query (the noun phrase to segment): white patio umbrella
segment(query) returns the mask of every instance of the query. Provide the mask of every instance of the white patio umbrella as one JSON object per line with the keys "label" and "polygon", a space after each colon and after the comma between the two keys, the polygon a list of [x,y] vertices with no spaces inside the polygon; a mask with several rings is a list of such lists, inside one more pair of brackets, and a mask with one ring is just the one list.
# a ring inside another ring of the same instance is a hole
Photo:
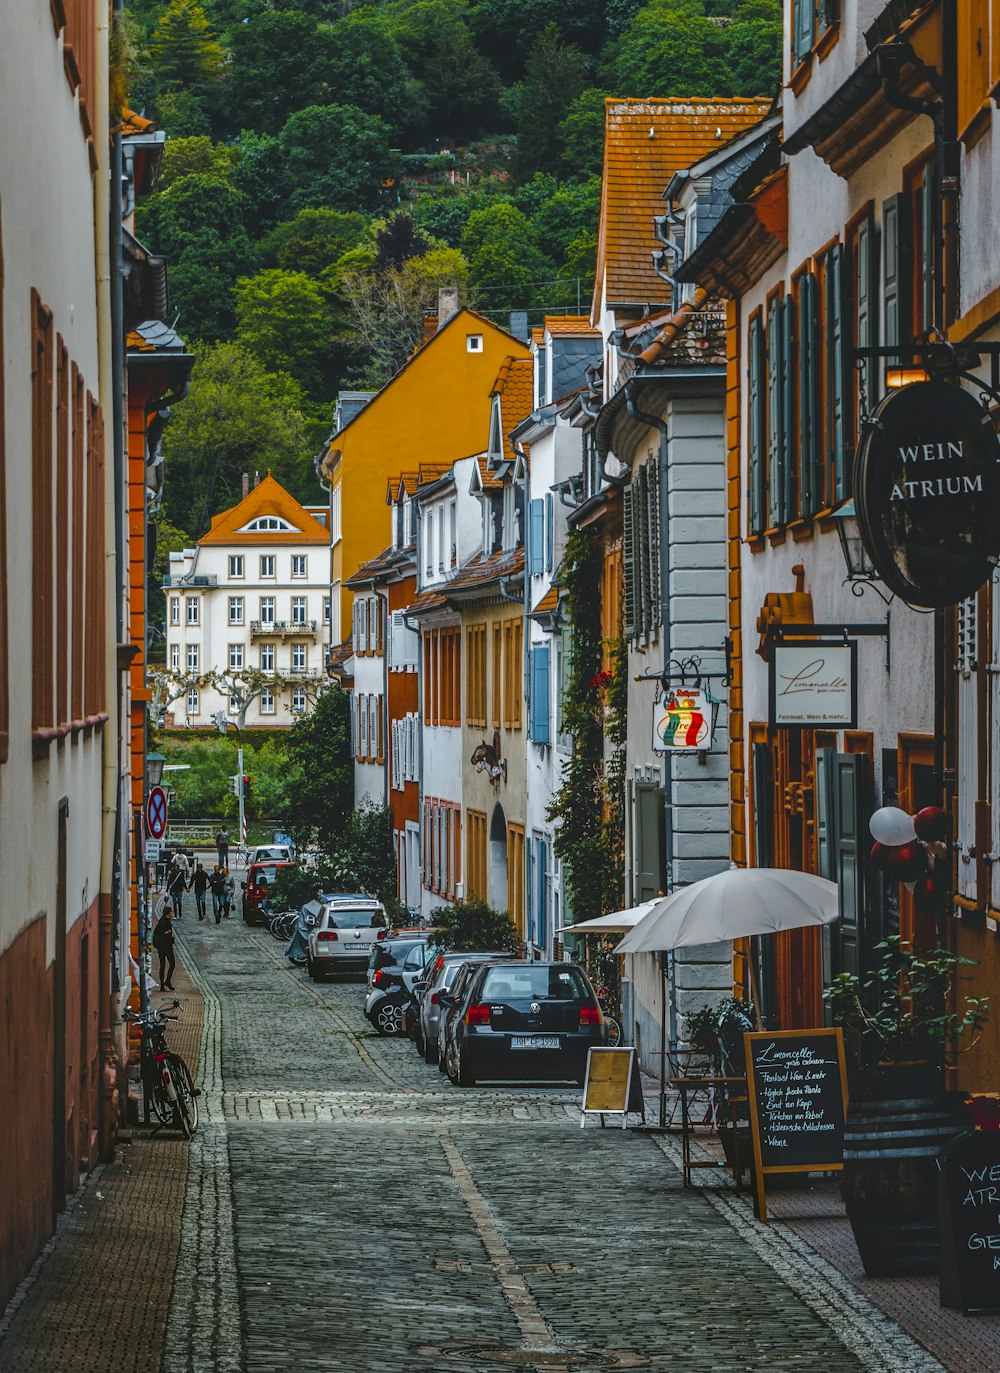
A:
{"label": "white patio umbrella", "polygon": [[636,906],[559,928],[557,934],[590,933],[600,933],[609,934],[629,932],[650,912],[661,898],[654,898]]}
{"label": "white patio umbrella", "polygon": [[617,946],[616,953],[656,952],[811,926],[824,926],[839,918],[838,884],[812,874],[776,868],[733,868],[685,886],[652,903],[650,911]]}

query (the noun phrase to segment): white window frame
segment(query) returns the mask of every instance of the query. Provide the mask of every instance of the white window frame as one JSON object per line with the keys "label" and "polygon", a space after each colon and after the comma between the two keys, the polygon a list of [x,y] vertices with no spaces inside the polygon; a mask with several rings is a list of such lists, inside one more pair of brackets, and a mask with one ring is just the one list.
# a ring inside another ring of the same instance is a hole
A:
{"label": "white window frame", "polygon": [[[267,625],[273,627],[276,622],[276,601],[274,596],[261,596],[259,599],[259,621],[262,626]],[[267,611],[265,614],[265,607],[267,607]]]}
{"label": "white window frame", "polygon": [[200,706],[200,696],[197,688],[190,688],[187,694],[186,703],[186,711],[187,715],[198,715]]}
{"label": "white window frame", "polygon": [[199,645],[195,644],[186,644],[186,666],[188,672],[199,672],[199,660],[200,656]]}
{"label": "white window frame", "polygon": [[291,557],[291,578],[307,578],[307,556],[304,554],[293,554]]}
{"label": "white window frame", "polygon": [[466,347],[468,353],[481,353],[484,351],[483,342],[483,335],[479,334],[468,334],[466,337]]}
{"label": "white window frame", "polygon": [[305,627],[308,622],[308,604],[306,596],[293,596],[291,599],[291,624]]}
{"label": "white window frame", "polygon": [[300,531],[283,518],[272,515],[257,517],[237,532],[242,533],[273,532],[288,532],[299,533]]}
{"label": "white window frame", "polygon": [[228,664],[230,670],[242,670],[244,667],[244,645],[241,643],[230,643],[228,647]]}
{"label": "white window frame", "polygon": [[195,626],[200,625],[200,598],[189,596],[185,598],[186,602],[186,624],[189,626]]}
{"label": "white window frame", "polygon": [[[291,667],[292,671],[307,671],[307,644],[303,642],[294,642],[291,646]],[[297,657],[301,657],[301,662],[296,661]]]}
{"label": "white window frame", "polygon": [[276,576],[276,559],[274,554],[269,554],[265,555],[259,555],[259,578],[262,580],[273,580]]}
{"label": "white window frame", "polygon": [[229,697],[229,708],[230,714],[238,716],[242,707],[242,700],[238,693],[230,692]]}
{"label": "white window frame", "polygon": [[245,622],[244,614],[245,610],[245,598],[242,596],[230,596],[228,606],[228,622],[230,626],[242,626]]}
{"label": "white window frame", "polygon": [[172,643],[170,646],[170,668],[174,671],[179,671],[180,667],[180,643]]}
{"label": "white window frame", "polygon": [[323,621],[324,625],[329,626],[331,622],[331,597],[325,596],[323,599]]}
{"label": "white window frame", "polygon": [[181,600],[180,596],[170,596],[170,626],[180,626],[181,612],[180,610]]}
{"label": "white window frame", "polygon": [[228,561],[229,573],[229,579],[243,579],[245,575],[245,564],[244,555],[229,555]]}
{"label": "white window frame", "polygon": [[[262,643],[260,646],[260,663],[261,671],[271,672],[275,671],[276,651],[274,643]],[[265,654],[271,660],[265,664]]]}
{"label": "white window frame", "polygon": [[293,713],[304,713],[306,709],[306,694],[304,688],[297,687],[292,689],[291,708]]}
{"label": "white window frame", "polygon": [[271,715],[275,714],[275,694],[273,689],[269,687],[264,687],[261,691],[259,702],[260,706],[260,713],[263,715]]}

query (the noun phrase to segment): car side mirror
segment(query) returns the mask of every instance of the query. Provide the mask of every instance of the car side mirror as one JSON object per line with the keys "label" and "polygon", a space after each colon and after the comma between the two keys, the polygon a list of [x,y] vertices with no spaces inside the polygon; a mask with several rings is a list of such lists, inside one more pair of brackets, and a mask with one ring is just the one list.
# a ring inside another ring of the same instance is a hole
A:
{"label": "car side mirror", "polygon": [[448,1008],[452,1008],[457,1004],[454,996],[446,992],[440,992],[438,995],[438,1003]]}
{"label": "car side mirror", "polygon": [[245,881],[241,881],[240,885],[241,889],[245,891],[247,887],[247,883]]}
{"label": "car side mirror", "polygon": [[413,984],[413,991],[421,991],[426,990],[429,982],[425,979],[417,979]]}

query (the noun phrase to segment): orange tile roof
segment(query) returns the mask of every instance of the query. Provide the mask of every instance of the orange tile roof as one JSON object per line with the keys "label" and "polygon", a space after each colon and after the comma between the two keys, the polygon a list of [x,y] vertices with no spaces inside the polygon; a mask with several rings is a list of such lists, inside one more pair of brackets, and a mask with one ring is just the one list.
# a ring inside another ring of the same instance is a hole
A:
{"label": "orange tile roof", "polygon": [[539,345],[543,344],[544,336],[544,329],[540,327],[535,327],[531,329],[531,340]]}
{"label": "orange tile roof", "polygon": [[413,565],[412,549],[399,549],[391,546],[381,552],[376,557],[361,565],[357,571],[345,580],[344,585],[351,588],[363,586],[375,580],[384,580],[400,568]]}
{"label": "orange tile roof", "polygon": [[444,607],[447,603],[445,596],[439,591],[435,589],[430,589],[420,593],[412,600],[407,608],[407,614],[414,614]]}
{"label": "orange tile roof", "polygon": [[599,293],[605,277],[604,297],[611,304],[652,304],[666,300],[668,286],[653,270],[651,254],[662,246],[654,235],[653,216],[664,213],[663,193],[674,172],[687,169],[764,118],[771,107],[771,100],[731,98],[659,98],[622,100],[611,98],[605,101],[605,143],[595,292]]}
{"label": "orange tile roof", "polygon": [[546,316],[544,322],[546,331],[553,336],[565,335],[582,336],[594,336],[599,335],[600,331],[591,325],[589,316],[567,316]]}
{"label": "orange tile roof", "polygon": [[448,474],[452,468],[452,464],[448,463],[440,464],[428,463],[420,465],[417,480],[417,485],[422,486],[430,484],[439,480]]}
{"label": "orange tile roof", "polygon": [[328,664],[331,666],[341,665],[349,659],[353,654],[353,649],[352,636],[350,636],[340,644],[330,650],[328,656]]}
{"label": "orange tile roof", "polygon": [[560,596],[560,587],[554,581],[539,602],[530,613],[534,615],[541,615],[554,610],[558,608]]}
{"label": "orange tile roof", "polygon": [[446,584],[444,590],[445,594],[449,599],[456,591],[473,592],[479,589],[487,590],[492,584],[503,578],[518,574],[524,570],[524,548],[523,544],[510,552],[498,551],[486,557],[478,554],[460,569]]}
{"label": "orange tile roof", "polygon": [[144,133],[157,128],[154,122],[126,106],[122,111],[121,120],[121,131],[124,136]]}
{"label": "orange tile roof", "polygon": [[534,359],[508,356],[502,364],[491,394],[500,396],[503,426],[505,438],[524,419],[532,412],[534,396]]}
{"label": "orange tile roof", "polygon": [[395,503],[399,497],[400,488],[404,491],[406,495],[411,496],[415,493],[418,482],[418,474],[414,472],[405,472],[388,479],[386,503],[391,504]]}
{"label": "orange tile roof", "polygon": [[[267,476],[235,506],[213,517],[210,529],[198,543],[205,544],[272,543],[287,544],[330,545],[329,531],[318,521],[267,472]],[[295,527],[293,532],[264,532],[238,533],[242,528],[258,516],[276,515]]]}
{"label": "orange tile roof", "polygon": [[484,490],[502,490],[503,484],[488,467],[486,454],[478,455],[476,460],[479,471],[481,483]]}

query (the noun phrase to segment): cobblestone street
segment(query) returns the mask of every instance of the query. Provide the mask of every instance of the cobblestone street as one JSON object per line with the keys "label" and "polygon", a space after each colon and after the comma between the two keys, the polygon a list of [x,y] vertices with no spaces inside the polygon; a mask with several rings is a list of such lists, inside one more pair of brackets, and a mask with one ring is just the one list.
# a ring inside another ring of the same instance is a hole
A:
{"label": "cobblestone street", "polygon": [[[366,1025],[358,982],[314,985],[285,964],[279,944],[240,922],[198,925],[188,914],[182,923],[183,960],[204,1005],[199,1069],[201,1124],[193,1141],[162,1353],[152,1328],[133,1367],[171,1373],[283,1373],[287,1369],[416,1370],[649,1368],[664,1373],[734,1373],[749,1370],[938,1370],[941,1365],[857,1294],[841,1299],[816,1256],[804,1257],[773,1228],[747,1241],[745,1215],[704,1190],[682,1191],[673,1141],[615,1129],[579,1128],[578,1090],[541,1086],[456,1090],[404,1042],[380,1039]],[[73,1232],[63,1230],[0,1340],[3,1373],[61,1365],[59,1348],[76,1373],[100,1373],[58,1327],[45,1333],[37,1308],[46,1298],[46,1270],[73,1249]],[[147,1169],[157,1149],[175,1170],[177,1145],[163,1138],[144,1144]]]}

